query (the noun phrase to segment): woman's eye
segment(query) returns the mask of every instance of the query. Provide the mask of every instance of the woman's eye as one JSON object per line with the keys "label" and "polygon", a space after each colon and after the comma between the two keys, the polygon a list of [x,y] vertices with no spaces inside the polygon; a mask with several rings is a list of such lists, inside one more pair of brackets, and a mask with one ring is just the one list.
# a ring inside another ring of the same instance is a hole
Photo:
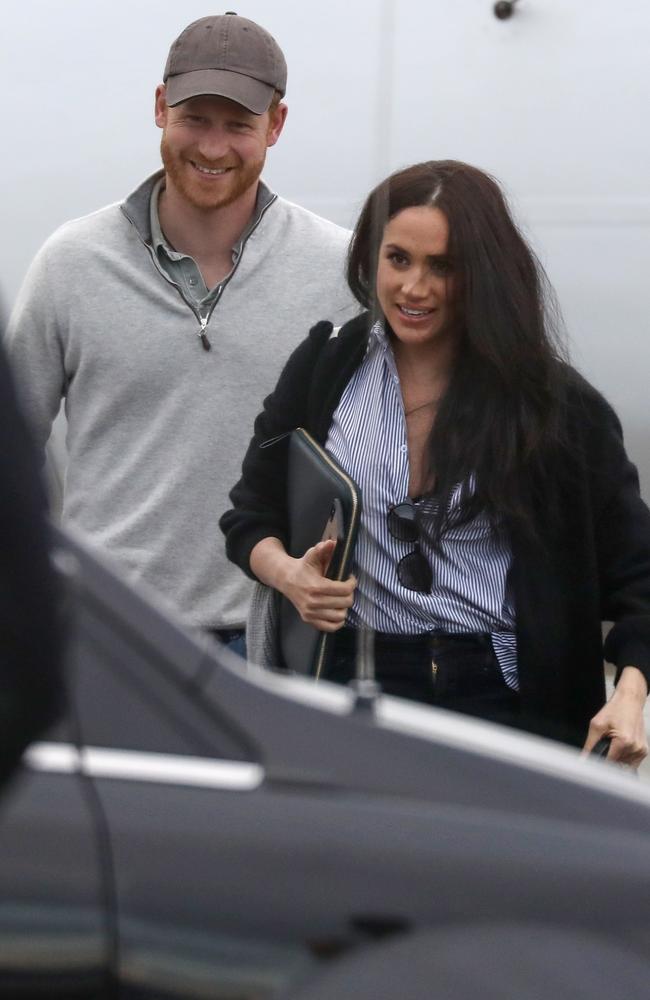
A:
{"label": "woman's eye", "polygon": [[446,275],[452,272],[452,266],[450,261],[442,259],[443,260],[434,260],[431,264],[431,268],[434,273],[441,275]]}
{"label": "woman's eye", "polygon": [[392,252],[388,254],[388,259],[394,264],[398,266],[405,266],[408,262],[407,258],[402,254],[396,252]]}

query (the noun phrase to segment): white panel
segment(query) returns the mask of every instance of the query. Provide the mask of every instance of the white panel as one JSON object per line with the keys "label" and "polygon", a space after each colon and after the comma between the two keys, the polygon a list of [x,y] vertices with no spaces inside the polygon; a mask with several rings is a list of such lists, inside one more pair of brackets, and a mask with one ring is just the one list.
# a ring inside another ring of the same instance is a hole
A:
{"label": "white panel", "polygon": [[[514,18],[501,23],[492,14],[492,0],[331,0],[326,4],[312,0],[250,0],[238,11],[266,25],[283,45],[289,64],[289,117],[284,135],[269,155],[267,178],[283,195],[350,225],[369,187],[389,170],[421,158],[462,158],[495,172],[511,193],[555,280],[574,342],[574,357],[620,411],[633,457],[641,467],[646,496],[650,498],[650,419],[645,382],[650,368],[650,337],[646,288],[650,257],[650,134],[648,112],[650,4],[636,0],[519,0]],[[65,0],[25,0],[4,9],[0,46],[0,91],[3,95],[3,132],[0,282],[10,302],[33,253],[56,224],[123,196],[159,164],[159,133],[152,121],[153,91],[160,78],[169,44],[186,23],[215,9],[193,0],[179,5],[175,0]]]}

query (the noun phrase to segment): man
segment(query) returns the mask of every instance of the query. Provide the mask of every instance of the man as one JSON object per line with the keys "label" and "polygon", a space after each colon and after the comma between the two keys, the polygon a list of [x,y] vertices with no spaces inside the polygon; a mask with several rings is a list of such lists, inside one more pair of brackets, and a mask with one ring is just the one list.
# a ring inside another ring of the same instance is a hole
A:
{"label": "man", "polygon": [[172,46],[155,102],[155,121],[162,131],[163,170],[147,180],[123,202],[62,226],[45,244],[30,269],[10,322],[8,347],[39,444],[45,444],[62,395],[66,398],[68,457],[62,516],[119,558],[132,580],[146,582],[173,604],[189,624],[211,630],[239,650],[251,585],[225,557],[217,519],[228,505],[227,491],[238,476],[254,418],[289,354],[315,320],[329,318],[338,325],[355,311],[342,277],[348,232],[274,195],[260,179],[267,149],[279,140],[286,118],[286,62],[275,40],[259,25],[232,14],[202,18],[187,27]]}

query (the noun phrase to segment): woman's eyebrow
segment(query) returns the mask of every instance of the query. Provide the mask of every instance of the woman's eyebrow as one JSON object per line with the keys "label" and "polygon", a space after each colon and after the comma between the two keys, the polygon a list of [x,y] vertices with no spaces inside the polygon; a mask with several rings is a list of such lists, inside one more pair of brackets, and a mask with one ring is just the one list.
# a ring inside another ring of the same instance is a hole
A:
{"label": "woman's eyebrow", "polygon": [[[411,252],[400,245],[396,243],[389,243],[384,246],[384,251],[396,251],[409,256]],[[428,260],[436,262],[447,261],[451,260],[451,256],[449,252],[445,252],[443,253],[426,255]]]}

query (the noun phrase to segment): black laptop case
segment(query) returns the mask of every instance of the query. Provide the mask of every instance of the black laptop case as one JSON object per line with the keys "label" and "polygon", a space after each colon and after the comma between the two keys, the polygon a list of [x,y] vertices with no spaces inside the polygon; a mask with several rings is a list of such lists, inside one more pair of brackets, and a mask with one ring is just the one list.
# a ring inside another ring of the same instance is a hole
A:
{"label": "black laptop case", "polygon": [[[292,431],[289,446],[287,497],[290,532],[289,553],[295,557],[301,557],[306,550],[320,541],[333,509],[335,500],[339,501],[342,518],[342,534],[336,546],[327,576],[332,579],[343,580],[349,575],[361,515],[361,496],[359,488],[330,455],[302,427]],[[332,633],[324,633],[304,622],[290,601],[282,597],[280,613],[280,639],[285,668],[293,672],[320,677],[324,673]]]}

